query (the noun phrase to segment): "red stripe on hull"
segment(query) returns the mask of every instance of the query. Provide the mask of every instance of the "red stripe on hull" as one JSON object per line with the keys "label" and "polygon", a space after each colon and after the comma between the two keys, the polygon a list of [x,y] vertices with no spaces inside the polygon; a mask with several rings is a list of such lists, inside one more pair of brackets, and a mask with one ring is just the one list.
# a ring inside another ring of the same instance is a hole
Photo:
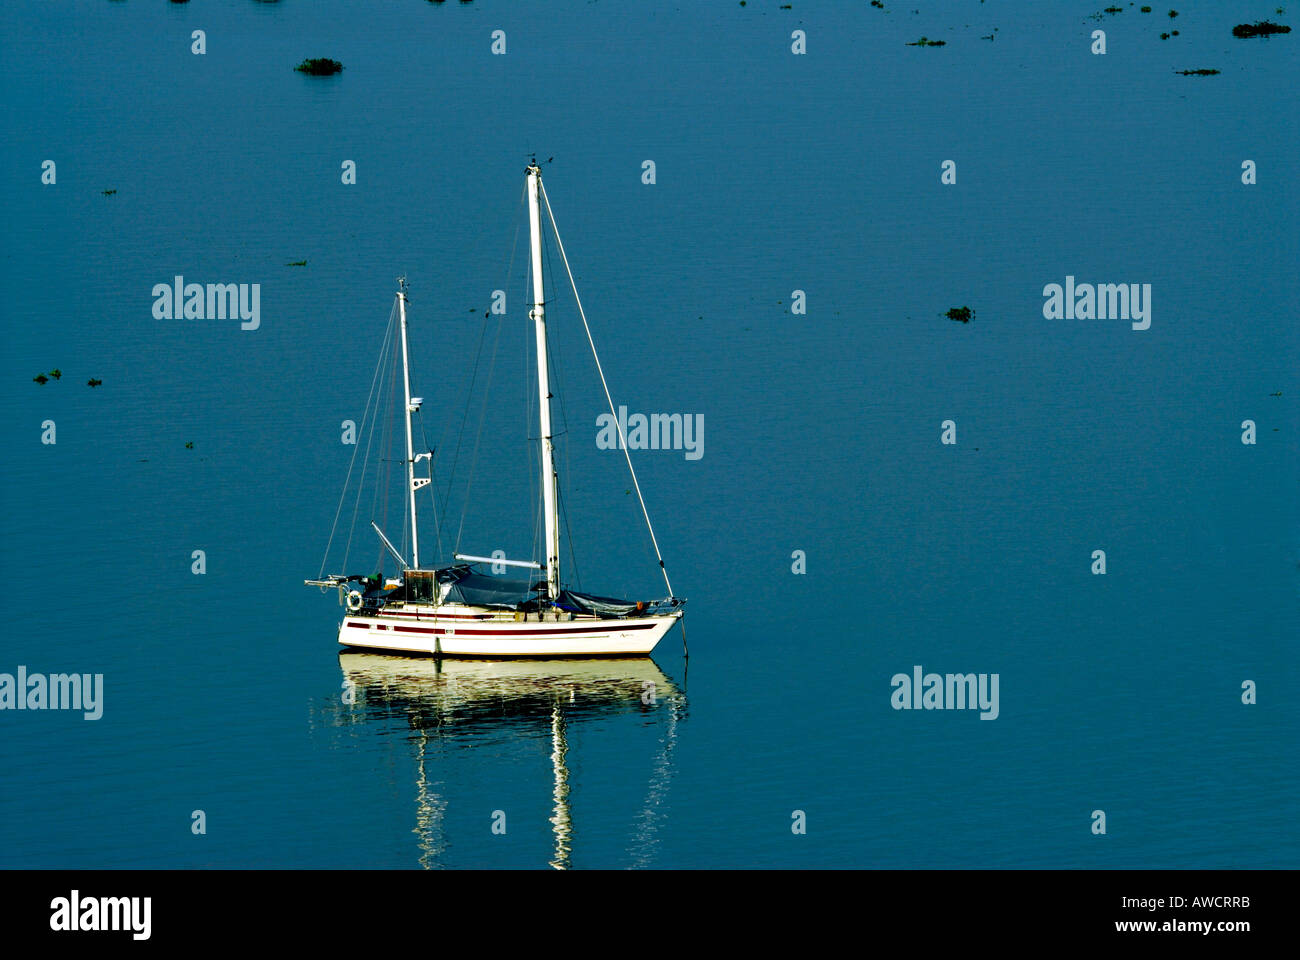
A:
{"label": "red stripe on hull", "polygon": [[[617,627],[587,627],[519,630],[507,631],[460,629],[455,631],[454,636],[496,637],[501,638],[543,636],[567,636],[596,633],[604,634],[652,629],[656,624],[633,624]],[[448,631],[442,628],[403,626],[395,625],[390,628],[395,632],[445,635]],[[368,624],[349,620],[346,626],[353,628],[368,629]],[[376,629],[389,629],[385,625],[375,624]]]}

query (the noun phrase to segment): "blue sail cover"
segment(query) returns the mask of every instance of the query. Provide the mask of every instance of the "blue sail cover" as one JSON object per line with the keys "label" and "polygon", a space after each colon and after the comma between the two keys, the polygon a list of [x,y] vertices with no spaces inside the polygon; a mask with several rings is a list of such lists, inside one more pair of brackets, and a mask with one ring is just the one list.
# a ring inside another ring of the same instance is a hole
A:
{"label": "blue sail cover", "polygon": [[455,566],[438,571],[438,580],[446,589],[443,602],[456,603],[493,608],[516,609],[520,604],[536,600],[538,593],[532,581],[512,580],[497,576],[478,574],[464,566]]}
{"label": "blue sail cover", "polygon": [[638,604],[634,601],[629,601],[581,593],[566,589],[562,589],[554,605],[562,609],[577,613],[587,613],[606,618],[626,616],[638,610]]}

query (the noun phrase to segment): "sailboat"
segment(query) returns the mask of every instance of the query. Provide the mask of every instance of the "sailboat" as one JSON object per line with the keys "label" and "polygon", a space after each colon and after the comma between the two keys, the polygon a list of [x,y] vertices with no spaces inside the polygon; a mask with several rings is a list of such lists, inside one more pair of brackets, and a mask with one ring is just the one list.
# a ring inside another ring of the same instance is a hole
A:
{"label": "sailboat", "polygon": [[[685,600],[674,595],[622,431],[577,291],[535,160],[526,169],[532,287],[530,318],[533,322],[536,345],[541,502],[545,537],[539,560],[453,554],[453,562],[425,567],[420,559],[417,492],[432,484],[433,450],[416,454],[411,421],[424,399],[412,396],[405,279],[400,277],[395,306],[400,329],[405,437],[405,480],[408,515],[403,521],[411,549],[409,562],[375,522],[370,523],[401,572],[393,579],[369,574],[321,574],[305,584],[338,590],[340,602],[348,607],[338,630],[338,642],[345,647],[454,658],[570,658],[647,656],[684,613]],[[667,591],[663,598],[637,601],[580,592],[565,585],[561,570],[558,504],[559,488],[555,465],[542,260],[542,207],[544,203],[596,364]],[[532,571],[525,579],[507,579],[496,572],[507,567]],[[419,462],[428,461],[428,477],[415,475]]]}

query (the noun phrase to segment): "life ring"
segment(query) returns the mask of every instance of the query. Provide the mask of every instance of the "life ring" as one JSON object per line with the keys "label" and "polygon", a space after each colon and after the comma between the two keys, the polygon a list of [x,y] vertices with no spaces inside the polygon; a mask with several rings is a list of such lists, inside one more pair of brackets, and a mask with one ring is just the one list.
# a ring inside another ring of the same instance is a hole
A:
{"label": "life ring", "polygon": [[364,602],[362,593],[355,589],[351,589],[347,596],[347,606],[350,612],[354,612],[359,611],[362,607]]}

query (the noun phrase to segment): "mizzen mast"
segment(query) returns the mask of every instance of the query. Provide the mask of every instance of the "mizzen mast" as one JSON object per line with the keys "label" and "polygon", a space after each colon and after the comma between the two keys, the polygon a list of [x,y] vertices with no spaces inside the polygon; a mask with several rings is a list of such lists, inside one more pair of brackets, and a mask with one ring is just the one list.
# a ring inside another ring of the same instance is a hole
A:
{"label": "mizzen mast", "polygon": [[419,409],[422,399],[411,398],[406,303],[406,277],[398,278],[399,288],[397,295],[399,310],[404,384],[407,480],[412,543],[411,568],[419,569],[418,529],[415,492],[428,483],[428,479],[414,477],[415,459],[413,448],[412,413]]}

